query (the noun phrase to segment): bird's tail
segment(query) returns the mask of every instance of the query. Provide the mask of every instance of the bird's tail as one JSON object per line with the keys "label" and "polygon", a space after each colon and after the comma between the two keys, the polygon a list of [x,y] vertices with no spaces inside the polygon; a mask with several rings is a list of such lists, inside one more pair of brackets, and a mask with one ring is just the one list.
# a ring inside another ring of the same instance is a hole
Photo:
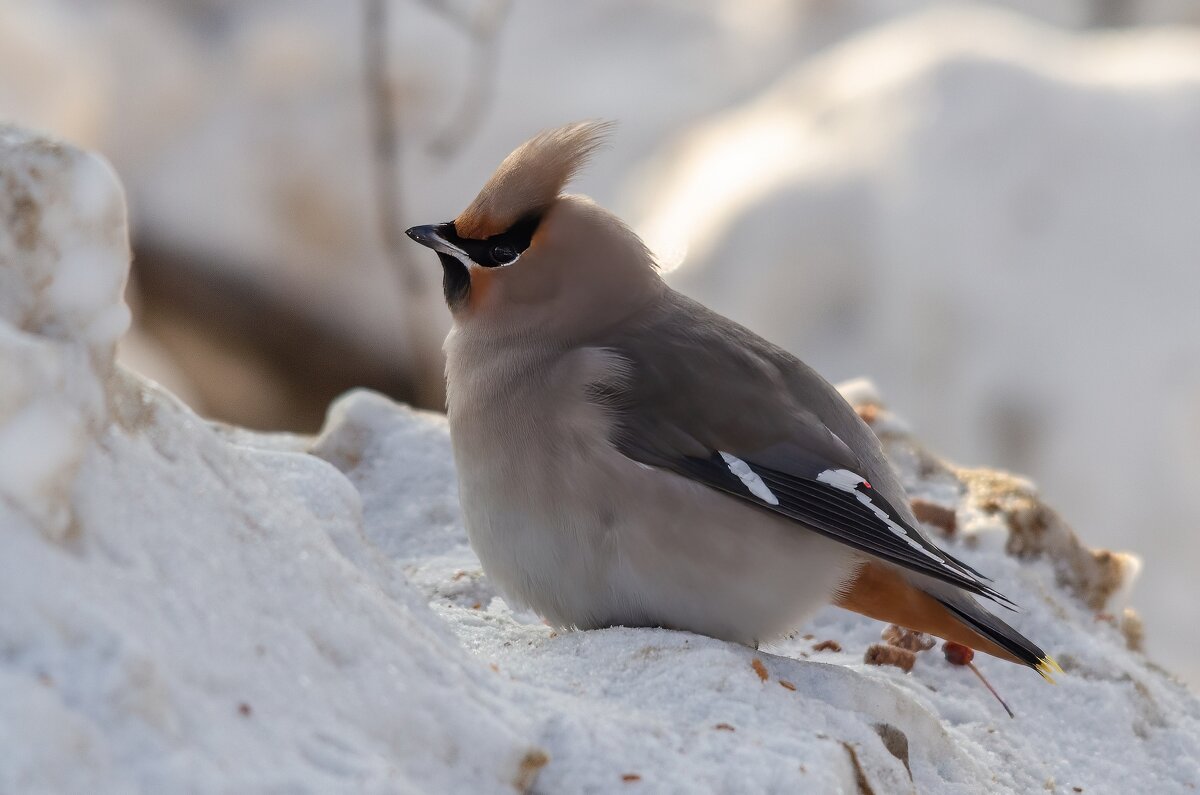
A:
{"label": "bird's tail", "polygon": [[905,572],[882,562],[868,562],[844,585],[837,599],[838,605],[864,615],[958,643],[1002,659],[1031,667],[1052,683],[1051,674],[1063,670],[1042,649],[983,607],[971,596],[950,585],[926,576]]}
{"label": "bird's tail", "polygon": [[972,597],[964,594],[949,598],[941,595],[931,594],[950,614],[975,633],[1006,652],[1011,660],[1031,667],[1049,682],[1054,683],[1052,673],[1062,673],[1062,667],[1038,646],[998,617],[985,609]]}

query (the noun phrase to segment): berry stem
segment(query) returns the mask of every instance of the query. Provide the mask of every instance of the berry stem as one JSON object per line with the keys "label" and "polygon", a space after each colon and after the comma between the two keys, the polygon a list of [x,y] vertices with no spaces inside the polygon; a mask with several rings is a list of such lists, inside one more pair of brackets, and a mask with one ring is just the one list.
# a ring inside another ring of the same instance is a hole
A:
{"label": "berry stem", "polygon": [[1015,714],[974,664],[973,662],[968,662],[967,665],[975,674],[1001,705],[1007,713],[1011,719],[1015,719]]}

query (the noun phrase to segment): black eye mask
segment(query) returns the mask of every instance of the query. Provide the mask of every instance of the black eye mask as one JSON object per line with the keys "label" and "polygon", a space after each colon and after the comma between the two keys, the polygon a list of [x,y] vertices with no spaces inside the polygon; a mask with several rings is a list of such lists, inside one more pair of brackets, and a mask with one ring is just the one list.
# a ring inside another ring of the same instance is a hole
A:
{"label": "black eye mask", "polygon": [[453,221],[438,225],[435,229],[436,233],[448,243],[462,250],[473,262],[482,267],[499,267],[511,264],[527,249],[540,220],[540,216],[530,216],[519,221],[506,231],[482,240],[460,237]]}

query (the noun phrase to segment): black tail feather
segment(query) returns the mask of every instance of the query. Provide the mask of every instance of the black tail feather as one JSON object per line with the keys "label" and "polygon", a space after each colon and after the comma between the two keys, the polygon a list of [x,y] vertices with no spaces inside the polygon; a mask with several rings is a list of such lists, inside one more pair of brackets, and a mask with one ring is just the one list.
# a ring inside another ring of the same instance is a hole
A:
{"label": "black tail feather", "polygon": [[1049,673],[1062,670],[1055,661],[1044,652],[1041,648],[994,615],[975,604],[972,600],[966,603],[956,603],[934,595],[937,600],[952,614],[975,632],[993,643],[1036,671],[1052,683]]}

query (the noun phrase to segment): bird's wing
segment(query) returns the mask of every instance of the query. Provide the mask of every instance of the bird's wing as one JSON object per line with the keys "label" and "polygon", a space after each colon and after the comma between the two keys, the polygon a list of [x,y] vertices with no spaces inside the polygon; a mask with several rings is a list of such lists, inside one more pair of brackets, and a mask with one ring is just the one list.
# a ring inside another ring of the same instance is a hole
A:
{"label": "bird's wing", "polygon": [[[611,363],[589,387],[590,397],[612,414],[614,429],[612,443],[629,459],[692,479],[758,508],[787,518],[839,542],[889,562],[1005,604],[1012,604],[976,571],[934,545],[916,527],[902,489],[882,458],[877,439],[831,386],[797,360],[735,324],[693,303],[674,295],[671,302],[606,338],[593,350]],[[849,447],[843,436],[854,436]]]}

